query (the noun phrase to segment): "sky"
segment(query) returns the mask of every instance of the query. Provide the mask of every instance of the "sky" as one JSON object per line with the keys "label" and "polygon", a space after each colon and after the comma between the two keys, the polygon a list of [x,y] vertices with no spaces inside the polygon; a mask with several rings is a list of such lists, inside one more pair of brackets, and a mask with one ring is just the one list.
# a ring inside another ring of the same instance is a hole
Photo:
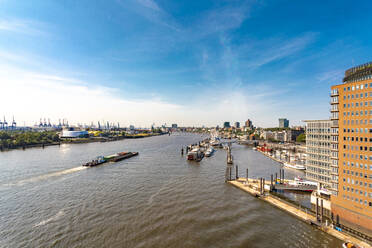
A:
{"label": "sky", "polygon": [[180,126],[221,126],[224,121],[243,122],[249,118],[255,126],[266,127],[278,126],[278,118],[284,117],[290,120],[290,125],[303,125],[302,120],[330,118],[329,94],[331,85],[342,83],[344,71],[350,67],[372,61],[372,16],[367,13],[372,7],[372,1],[360,1],[356,4],[349,1],[328,1],[282,0],[262,1],[222,0],[190,0],[186,1],[166,0],[77,0],[52,1],[38,0],[28,1],[0,0],[0,116],[5,115],[8,121],[14,116],[19,125],[34,125],[41,118],[50,118],[54,123],[63,118],[68,119],[70,123],[87,123],[102,121],[119,122],[121,126],[134,125],[140,127],[176,123]]}

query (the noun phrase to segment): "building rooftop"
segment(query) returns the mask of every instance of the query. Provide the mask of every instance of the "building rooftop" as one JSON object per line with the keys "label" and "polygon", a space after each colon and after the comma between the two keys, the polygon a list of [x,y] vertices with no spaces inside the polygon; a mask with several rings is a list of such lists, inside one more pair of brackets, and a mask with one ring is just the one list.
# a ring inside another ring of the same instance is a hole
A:
{"label": "building rooftop", "polygon": [[343,82],[358,81],[360,81],[368,79],[372,79],[372,62],[368,62],[370,63],[363,64],[349,69],[345,71],[345,76],[343,80]]}

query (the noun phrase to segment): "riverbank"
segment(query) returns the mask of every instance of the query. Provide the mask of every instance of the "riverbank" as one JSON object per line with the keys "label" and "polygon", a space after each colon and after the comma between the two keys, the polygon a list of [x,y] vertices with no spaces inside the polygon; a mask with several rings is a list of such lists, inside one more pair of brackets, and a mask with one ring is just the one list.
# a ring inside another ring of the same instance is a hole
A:
{"label": "riverbank", "polygon": [[[307,223],[317,223],[316,217],[310,213],[301,209],[295,208],[292,204],[281,199],[267,192],[262,195],[259,189],[259,185],[258,181],[253,179],[249,179],[247,184],[246,178],[240,178],[237,180],[228,181],[228,183],[264,201],[269,203],[274,206],[290,214]],[[323,224],[316,225],[316,227],[321,230],[337,238],[346,242],[352,242],[360,247],[367,248],[372,248],[372,246],[364,241],[358,239],[353,236],[347,234],[336,230],[330,226],[322,225]]]}
{"label": "riverbank", "polygon": [[49,146],[54,146],[64,144],[81,144],[99,142],[108,142],[121,140],[128,139],[138,139],[156,136],[168,134],[168,133],[159,134],[155,133],[157,134],[136,135],[121,136],[109,137],[97,137],[87,138],[65,139],[61,139],[61,140],[57,142],[43,143],[34,144],[22,145],[13,146],[9,148],[9,147],[6,148],[0,147],[0,152],[14,150],[24,150],[30,148],[43,148]]}

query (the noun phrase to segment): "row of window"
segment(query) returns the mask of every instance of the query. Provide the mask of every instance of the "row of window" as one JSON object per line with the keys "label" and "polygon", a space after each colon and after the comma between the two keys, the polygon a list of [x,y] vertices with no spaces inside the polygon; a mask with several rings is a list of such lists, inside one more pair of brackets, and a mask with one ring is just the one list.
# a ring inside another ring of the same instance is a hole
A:
{"label": "row of window", "polygon": [[354,133],[354,132],[357,133],[372,133],[372,129],[364,128],[347,128],[349,129],[344,128],[343,131],[345,134],[346,132],[351,133],[349,132]]}
{"label": "row of window", "polygon": [[366,182],[356,180],[348,178],[346,179],[347,178],[343,178],[343,182],[354,185],[363,186],[361,187],[365,186],[363,187],[368,188],[368,185],[372,190],[372,183],[369,183],[369,184]]}
{"label": "row of window", "polygon": [[[364,178],[368,178],[368,174],[365,173],[364,175],[362,172],[356,172],[352,170],[351,171],[349,170],[344,170],[346,169],[343,170],[344,174],[347,174],[353,176]],[[372,179],[372,174],[371,175],[370,173],[369,178]]]}
{"label": "row of window", "polygon": [[322,167],[328,169],[330,169],[330,164],[326,162],[317,161],[311,160],[307,160],[306,163],[306,168],[307,170],[313,168],[312,166]]}
{"label": "row of window", "polygon": [[368,204],[367,200],[364,200],[364,201],[361,199],[356,198],[343,195],[343,198],[346,200],[350,200],[357,203],[362,204],[366,205],[364,206],[368,206],[372,207],[372,202],[369,202]]}
{"label": "row of window", "polygon": [[372,156],[362,155],[355,154],[355,157],[354,154],[344,153],[343,152],[343,157],[345,158],[347,158],[345,157],[354,159],[367,160],[372,161]]}
{"label": "row of window", "polygon": [[367,139],[369,138],[363,137],[365,138],[361,137],[354,137],[356,138],[352,137],[345,137],[344,135],[343,140],[346,141],[351,141],[364,142],[368,142],[368,139],[370,143],[371,141],[372,143],[372,138]]}
{"label": "row of window", "polygon": [[[346,108],[362,107],[368,107],[368,102],[366,101],[364,102],[359,102],[343,104],[343,107]],[[336,106],[336,107],[333,108],[333,110],[337,110],[337,107],[337,105],[332,105],[335,106]],[[369,103],[369,106],[371,106],[371,100]]]}
{"label": "row of window", "polygon": [[[357,85],[349,87],[344,87],[344,91],[347,92],[345,91],[350,91],[350,90],[352,91],[361,89],[361,90],[365,88],[368,88],[368,84],[360,84],[362,85]],[[372,83],[371,84],[370,82],[369,87],[372,87]]]}
{"label": "row of window", "polygon": [[[365,169],[368,170],[368,167],[372,172],[372,165],[365,164],[363,165],[362,163],[358,164],[360,163],[355,163],[355,168]],[[353,167],[354,167],[354,163],[349,161],[347,162],[344,161],[343,164],[344,166]]]}
{"label": "row of window", "polygon": [[366,93],[355,94],[354,96],[354,94],[344,95],[343,99],[346,100],[348,99],[349,100],[355,99],[366,98],[369,96],[370,97],[372,96],[372,92],[369,92],[369,95],[366,91]]}
{"label": "row of window", "polygon": [[359,195],[367,197],[372,198],[372,193],[369,193],[366,191],[355,189],[354,191],[354,188],[350,187],[343,186],[343,190],[349,192]]}
{"label": "row of window", "polygon": [[[368,124],[368,120],[367,119],[365,120],[345,120],[343,121],[344,125],[355,125],[353,124],[360,125],[358,124],[364,125],[362,124],[366,125]],[[371,120],[370,121],[371,123]]]}
{"label": "row of window", "polygon": [[346,150],[353,150],[357,151],[357,150],[361,151],[365,150],[363,151],[372,151],[372,147],[369,147],[369,150],[367,146],[364,146],[363,148],[363,146],[343,145],[343,148]]}
{"label": "row of window", "polygon": [[347,112],[343,112],[343,115],[344,117],[349,116],[364,116],[370,114],[368,115],[372,115],[372,111],[369,111],[369,112],[366,110],[363,111],[362,109],[361,111],[357,111],[353,112],[355,111]]}

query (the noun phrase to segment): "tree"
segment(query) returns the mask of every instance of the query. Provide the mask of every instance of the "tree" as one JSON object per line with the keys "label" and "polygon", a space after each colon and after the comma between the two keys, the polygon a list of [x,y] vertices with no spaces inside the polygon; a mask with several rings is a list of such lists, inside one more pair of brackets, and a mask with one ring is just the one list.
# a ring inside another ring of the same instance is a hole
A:
{"label": "tree", "polygon": [[306,135],[303,133],[301,134],[298,136],[297,135],[296,141],[298,142],[302,142],[302,143],[306,142]]}

